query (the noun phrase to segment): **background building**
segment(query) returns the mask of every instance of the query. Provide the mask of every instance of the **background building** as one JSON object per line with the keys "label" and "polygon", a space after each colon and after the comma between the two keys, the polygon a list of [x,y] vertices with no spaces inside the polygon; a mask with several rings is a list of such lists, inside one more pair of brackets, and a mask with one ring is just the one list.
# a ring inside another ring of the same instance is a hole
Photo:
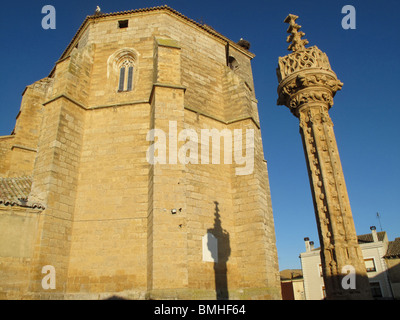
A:
{"label": "background building", "polygon": [[[385,231],[377,232],[375,227],[371,227],[371,233],[358,236],[358,240],[362,253],[373,297],[377,299],[388,299],[397,298],[392,288],[397,288],[398,284],[398,240],[389,242]],[[306,252],[301,253],[300,256],[304,282],[305,298],[308,300],[319,300],[325,298],[325,287],[321,267],[320,248],[314,248],[313,243],[309,238],[305,238]]]}
{"label": "background building", "polygon": [[281,285],[282,295],[282,300],[305,300],[304,289],[304,284],[303,277],[301,269],[287,269],[280,272]]}
{"label": "background building", "polygon": [[391,286],[392,292],[395,299],[400,299],[400,239],[399,237],[392,241],[389,242],[388,249],[384,257],[388,270],[389,275],[389,279]]}

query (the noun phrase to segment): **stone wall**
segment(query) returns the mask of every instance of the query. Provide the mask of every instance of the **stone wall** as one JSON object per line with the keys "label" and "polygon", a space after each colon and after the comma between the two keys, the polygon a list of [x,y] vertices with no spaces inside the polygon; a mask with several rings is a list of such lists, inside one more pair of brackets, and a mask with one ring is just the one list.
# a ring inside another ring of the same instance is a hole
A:
{"label": "stone wall", "polygon": [[[33,183],[29,200],[43,204],[46,208],[37,220],[37,233],[32,245],[30,283],[22,289],[25,298],[104,298],[113,294],[136,299],[152,298],[217,299],[237,298],[280,299],[280,289],[274,228],[266,162],[264,157],[251,69],[251,60],[254,55],[213,31],[186,18],[171,9],[164,8],[118,15],[112,14],[86,20],[50,75],[49,85],[39,104],[41,126],[36,139],[37,151],[32,172]],[[204,163],[199,152],[207,143],[203,140],[196,141],[198,156],[186,151],[186,163],[180,162],[179,151],[191,139],[187,137],[171,148],[169,144],[186,128],[200,137],[202,129],[231,133],[231,147],[235,142],[234,130],[242,130],[242,155],[254,151],[249,173],[239,175],[238,170],[246,165],[236,163],[232,153],[231,164],[224,162],[225,140],[220,138],[220,148],[209,138],[209,163]],[[166,135],[166,163],[151,164],[146,156],[150,146],[155,143],[148,136],[151,129],[163,130]],[[120,62],[127,58],[133,65],[133,90],[118,91]],[[46,264],[56,267],[57,289],[43,289],[41,268]],[[211,262],[203,257],[205,236],[217,238],[218,256],[214,251]],[[235,57],[240,67],[231,70],[226,55]],[[246,143],[247,128],[254,133],[254,147]],[[212,153],[220,150],[220,163],[212,163]],[[119,20],[128,20],[128,28],[119,28]]]}
{"label": "stone wall", "polygon": [[28,291],[30,269],[33,255],[33,243],[39,231],[38,227],[41,210],[16,207],[4,207],[0,206],[0,295],[0,299],[17,299],[21,298],[21,293]]}

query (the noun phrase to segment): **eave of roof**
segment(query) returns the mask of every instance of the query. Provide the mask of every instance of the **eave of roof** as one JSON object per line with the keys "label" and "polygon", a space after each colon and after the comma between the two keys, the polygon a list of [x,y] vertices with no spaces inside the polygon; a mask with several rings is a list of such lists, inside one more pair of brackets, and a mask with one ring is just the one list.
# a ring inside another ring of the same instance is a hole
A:
{"label": "eave of roof", "polygon": [[[374,242],[373,238],[372,233],[367,233],[369,234],[365,234],[359,235],[357,236],[359,245],[360,244],[363,243],[370,243]],[[377,232],[378,240],[379,241],[383,241],[384,238],[386,233],[385,231],[380,231],[382,232]]]}
{"label": "eave of roof", "polygon": [[31,176],[24,176],[20,177],[14,177],[4,178],[0,177],[0,205],[9,206],[13,206],[26,207],[31,208],[44,209],[43,205],[36,203],[30,203],[28,199],[29,194],[31,189],[32,181]]}
{"label": "eave of roof", "polygon": [[286,269],[281,271],[280,272],[280,276],[281,280],[289,280],[298,279],[303,277],[303,273],[301,269]]}
{"label": "eave of roof", "polygon": [[[91,15],[86,17],[72,39],[67,47],[64,51],[59,59],[56,63],[61,60],[64,59],[74,43],[82,31],[91,20],[94,20],[112,16],[121,16],[136,13],[156,11],[163,11],[171,13],[187,21],[200,28],[223,41],[228,43],[247,56],[252,59],[256,55],[239,46],[238,44],[231,40],[227,38],[212,28],[204,24],[201,24],[187,17],[181,13],[173,9],[166,5],[160,6],[146,8],[136,9],[125,11],[109,13],[103,13]],[[51,77],[55,70],[55,65],[48,76]]]}
{"label": "eave of roof", "polygon": [[396,258],[400,257],[400,238],[395,238],[395,240],[394,241],[390,241],[389,244],[387,252],[384,257],[387,258]]}

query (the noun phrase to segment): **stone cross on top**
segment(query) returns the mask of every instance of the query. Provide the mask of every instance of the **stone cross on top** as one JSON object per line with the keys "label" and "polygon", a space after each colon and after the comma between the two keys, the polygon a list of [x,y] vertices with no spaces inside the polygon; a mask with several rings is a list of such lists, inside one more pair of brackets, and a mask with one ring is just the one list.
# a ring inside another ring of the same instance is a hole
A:
{"label": "stone cross on top", "polygon": [[287,38],[287,42],[291,44],[288,46],[288,50],[293,52],[298,51],[305,50],[305,45],[309,43],[307,39],[301,39],[305,34],[305,33],[301,31],[299,33],[299,29],[302,27],[295,22],[298,17],[298,16],[291,14],[289,14],[284,21],[284,22],[289,24],[289,28],[287,29],[287,33],[291,33]]}

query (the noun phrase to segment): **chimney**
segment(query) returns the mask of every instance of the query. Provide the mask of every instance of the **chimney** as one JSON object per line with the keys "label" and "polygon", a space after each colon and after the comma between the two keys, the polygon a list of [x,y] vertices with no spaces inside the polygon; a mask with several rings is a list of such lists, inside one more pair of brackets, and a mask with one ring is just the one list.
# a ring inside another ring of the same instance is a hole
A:
{"label": "chimney", "polygon": [[310,252],[311,251],[309,239],[310,238],[306,237],[304,239],[305,242],[306,252]]}
{"label": "chimney", "polygon": [[370,229],[372,233],[373,241],[373,242],[377,242],[379,241],[378,238],[376,230],[376,227],[375,226],[371,226]]}
{"label": "chimney", "polygon": [[314,242],[312,241],[309,242],[310,246],[310,249],[311,251],[314,250]]}

